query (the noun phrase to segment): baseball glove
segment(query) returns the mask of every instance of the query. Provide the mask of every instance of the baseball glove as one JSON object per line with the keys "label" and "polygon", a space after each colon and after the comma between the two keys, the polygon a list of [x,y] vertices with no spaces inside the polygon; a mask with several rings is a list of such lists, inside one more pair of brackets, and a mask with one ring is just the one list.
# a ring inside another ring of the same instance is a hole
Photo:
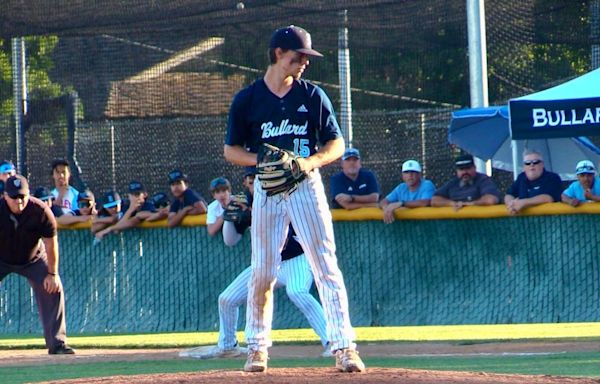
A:
{"label": "baseball glove", "polygon": [[251,221],[251,211],[248,206],[248,197],[242,193],[237,195],[233,195],[224,212],[223,215],[224,220],[239,224]]}
{"label": "baseball glove", "polygon": [[289,194],[296,190],[299,184],[307,175],[301,170],[297,160],[299,158],[293,152],[273,146],[269,144],[263,143],[258,152],[257,167],[257,176],[261,184],[262,189],[266,191],[267,196],[271,196],[283,193]]}

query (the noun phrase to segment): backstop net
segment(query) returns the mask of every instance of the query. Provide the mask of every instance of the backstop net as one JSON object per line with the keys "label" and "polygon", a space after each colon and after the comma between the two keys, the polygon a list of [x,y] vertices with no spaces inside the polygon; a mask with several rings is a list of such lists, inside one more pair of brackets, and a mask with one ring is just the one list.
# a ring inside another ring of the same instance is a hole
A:
{"label": "backstop net", "polygon": [[[224,175],[239,189],[242,170],[225,162],[222,155],[229,104],[235,92],[262,75],[268,63],[266,53],[270,34],[277,28],[292,23],[311,31],[314,46],[326,56],[312,61],[304,76],[322,86],[340,111],[338,52],[340,30],[347,29],[350,60],[353,146],[361,150],[364,166],[376,172],[384,196],[400,182],[400,163],[412,157],[424,165],[424,175],[439,186],[453,174],[451,159],[460,151],[446,143],[451,111],[469,105],[466,1],[295,1],[146,1],[62,2],[58,4],[32,0],[24,2],[6,1],[0,16],[1,49],[0,64],[0,131],[5,139],[0,144],[0,157],[15,159],[15,125],[11,71],[11,38],[25,36],[28,95],[24,157],[32,186],[51,185],[49,163],[56,157],[72,158],[78,175],[74,183],[76,187],[87,186],[97,193],[113,188],[124,192],[129,181],[138,178],[152,192],[167,190],[166,173],[177,167],[189,175],[192,187],[207,196],[210,179]],[[535,0],[500,0],[486,3],[490,104],[504,103],[507,99],[549,86],[589,70],[591,53],[598,43],[597,1]],[[494,176],[503,187],[512,176],[498,170]],[[324,169],[325,179],[340,168],[338,163]]]}

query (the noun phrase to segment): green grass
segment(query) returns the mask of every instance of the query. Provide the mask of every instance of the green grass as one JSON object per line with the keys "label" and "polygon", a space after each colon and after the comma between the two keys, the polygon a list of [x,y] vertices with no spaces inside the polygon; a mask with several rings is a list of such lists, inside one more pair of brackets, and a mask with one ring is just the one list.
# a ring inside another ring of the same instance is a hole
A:
{"label": "green grass", "polygon": [[[564,324],[469,325],[447,326],[392,327],[357,328],[358,343],[403,342],[430,342],[441,341],[459,344],[482,343],[493,341],[536,340],[556,341],[575,340],[598,340],[600,336],[600,323],[572,323]],[[497,356],[409,356],[397,358],[379,358],[364,356],[367,366],[376,367],[405,368],[443,370],[474,371],[496,373],[541,374],[568,376],[600,377],[600,352],[575,352],[544,355],[517,356],[513,355]],[[203,361],[182,359],[180,360],[128,362],[106,362],[44,365],[29,367],[22,366],[0,368],[0,375],[2,384],[11,384],[73,378],[158,373],[190,372],[215,369],[240,370],[244,360],[213,360]],[[69,343],[77,348],[182,348],[216,343],[217,332],[189,333],[136,334],[132,335],[90,335],[69,337]],[[319,341],[311,329],[293,330],[277,330],[272,333],[276,344],[315,344]],[[39,337],[27,337],[3,334],[0,338],[0,349],[17,349],[43,348],[43,340]],[[272,356],[269,367],[291,367],[298,366],[327,367],[332,365],[331,359],[282,359]],[[241,332],[238,337],[243,340]]]}
{"label": "green grass", "polygon": [[[423,326],[388,327],[364,327],[356,329],[358,342],[384,342],[445,341],[462,343],[513,340],[571,340],[600,339],[600,323],[555,323],[550,324],[475,325]],[[68,342],[75,347],[87,348],[178,348],[214,344],[218,336],[217,332],[190,332],[182,333],[131,334],[123,335],[87,335],[83,336],[71,335]],[[315,343],[319,340],[311,329],[273,330],[273,340],[278,343],[299,344]],[[0,339],[0,349],[19,349],[42,348],[44,343],[42,337],[30,336],[2,335]],[[238,339],[243,341],[243,334],[239,332]]]}
{"label": "green grass", "polygon": [[[589,352],[587,353],[567,353],[552,355],[516,356],[414,357],[394,358],[365,358],[365,363],[370,367],[465,371],[514,374],[540,374],[562,376],[600,377],[600,352]],[[212,360],[204,361],[182,360],[129,362],[80,363],[71,365],[63,364],[28,367],[9,367],[0,369],[3,384],[15,384],[74,378],[163,373],[191,372],[220,369],[225,370],[240,370],[244,360]],[[332,367],[331,359],[279,359],[275,357],[270,360],[269,366],[273,368],[282,367]]]}

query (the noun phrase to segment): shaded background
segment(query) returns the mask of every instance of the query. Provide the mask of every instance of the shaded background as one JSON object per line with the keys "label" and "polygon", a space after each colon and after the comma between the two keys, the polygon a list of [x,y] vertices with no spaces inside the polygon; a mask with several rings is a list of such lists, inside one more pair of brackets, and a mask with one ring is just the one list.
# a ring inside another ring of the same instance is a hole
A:
{"label": "shaded background", "polygon": [[[376,172],[384,197],[401,181],[400,164],[411,157],[422,162],[425,176],[439,186],[453,175],[452,158],[459,152],[446,143],[451,110],[469,106],[468,61],[465,1],[374,0],[360,1],[247,1],[241,10],[237,1],[147,1],[59,2],[4,0],[0,20],[0,157],[15,159],[15,134],[12,93],[10,37],[26,36],[29,104],[26,157],[27,172],[33,186],[51,185],[49,165],[54,157],[68,157],[70,136],[79,177],[73,183],[80,189],[87,186],[97,193],[113,188],[125,193],[128,182],[135,178],[145,183],[151,193],[168,190],[166,174],[175,167],[189,174],[192,187],[207,197],[209,180],[222,175],[231,179],[235,189],[241,188],[241,168],[225,163],[222,153],[229,104],[236,91],[262,75],[267,64],[266,49],[272,30],[291,23],[303,26],[312,33],[314,46],[326,56],[312,61],[304,77],[321,85],[330,96],[338,112],[340,102],[337,58],[339,30],[344,24],[341,12],[346,10],[351,66],[354,146],[361,150],[364,166]],[[504,103],[510,98],[549,87],[591,70],[591,51],[598,46],[598,1],[538,0],[502,0],[486,2],[490,105]],[[512,178],[512,174],[497,170],[493,176],[504,190]],[[69,106],[75,111],[76,124],[69,129],[67,116]],[[325,179],[340,168],[338,162],[323,169]]]}

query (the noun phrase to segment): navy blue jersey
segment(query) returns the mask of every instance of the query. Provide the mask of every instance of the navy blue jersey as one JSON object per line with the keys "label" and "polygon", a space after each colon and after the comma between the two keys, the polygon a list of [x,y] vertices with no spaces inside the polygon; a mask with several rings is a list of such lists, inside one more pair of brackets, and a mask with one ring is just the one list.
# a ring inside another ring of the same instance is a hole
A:
{"label": "navy blue jersey", "polygon": [[284,97],[280,98],[271,92],[263,79],[258,79],[253,84],[242,90],[234,97],[229,114],[226,144],[245,147],[251,152],[257,152],[261,143],[265,142],[281,148],[289,150],[302,157],[307,157],[315,153],[318,145],[322,145],[331,140],[341,137],[341,132],[335,116],[331,102],[322,89],[302,79],[294,81],[290,90]]}
{"label": "navy blue jersey", "polygon": [[380,191],[376,176],[373,172],[364,168],[360,168],[356,180],[353,180],[346,176],[343,172],[339,172],[333,175],[330,179],[331,203],[332,208],[343,208],[335,199],[337,195],[342,193],[350,195],[359,195],[363,196],[375,193],[379,193]]}
{"label": "navy blue jersey", "polygon": [[[152,202],[146,200],[142,204],[137,210],[132,213],[131,217],[135,217],[135,215],[139,212],[144,211],[148,211],[153,213],[156,212],[156,208]],[[129,199],[124,199],[122,203],[122,211],[125,212],[130,208],[131,203]]]}
{"label": "navy blue jersey", "polygon": [[183,192],[182,199],[175,198],[172,202],[170,206],[170,212],[176,213],[183,208],[187,206],[193,206],[196,202],[200,201],[205,202],[204,198],[200,194],[193,190],[188,188]]}

